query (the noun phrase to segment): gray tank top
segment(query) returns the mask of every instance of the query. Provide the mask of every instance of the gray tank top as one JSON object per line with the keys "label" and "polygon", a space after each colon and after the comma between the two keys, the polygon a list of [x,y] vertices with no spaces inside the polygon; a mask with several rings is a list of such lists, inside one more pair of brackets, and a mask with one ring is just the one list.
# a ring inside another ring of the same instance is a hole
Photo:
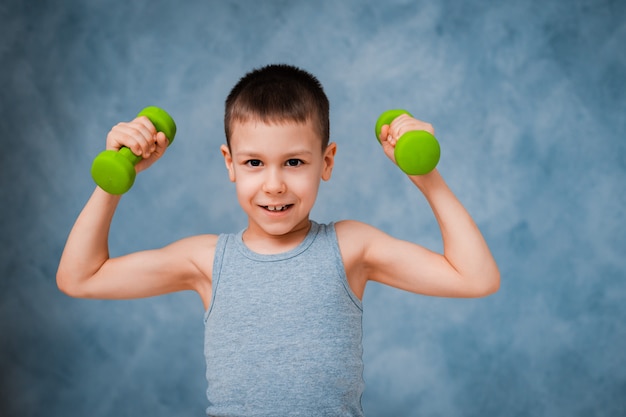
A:
{"label": "gray tank top", "polygon": [[289,252],[273,255],[263,255],[253,252],[243,244],[242,233],[219,235],[213,269],[213,292],[211,306],[205,315],[205,347],[208,407],[207,416],[362,416],[361,398],[364,387],[362,353],[362,304],[349,288],[333,224],[322,225],[312,222],[311,230],[301,244]]}

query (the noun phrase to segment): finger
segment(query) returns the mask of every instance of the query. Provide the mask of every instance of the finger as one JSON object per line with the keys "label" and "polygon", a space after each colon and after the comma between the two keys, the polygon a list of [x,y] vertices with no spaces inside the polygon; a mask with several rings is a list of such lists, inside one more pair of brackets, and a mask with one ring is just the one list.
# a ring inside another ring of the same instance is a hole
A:
{"label": "finger", "polygon": [[385,141],[388,139],[389,131],[389,125],[383,125],[381,128],[380,134],[379,138],[381,142]]}
{"label": "finger", "polygon": [[158,132],[155,137],[155,141],[153,144],[149,153],[144,155],[144,159],[152,158],[154,160],[160,158],[165,152],[168,147],[169,143],[168,139],[163,132]]}
{"label": "finger", "polygon": [[405,114],[399,116],[391,122],[392,135],[397,139],[405,133],[409,131],[419,130],[423,130],[428,132],[434,135],[435,132],[432,124],[419,120]]}
{"label": "finger", "polygon": [[402,114],[394,119],[390,125],[390,135],[397,141],[407,130],[410,125],[412,118],[406,114]]}
{"label": "finger", "polygon": [[163,132],[159,132],[155,135],[154,150],[148,154],[142,156],[143,159],[135,165],[136,171],[139,172],[145,170],[161,157],[162,157],[168,147],[169,143],[168,139]]}
{"label": "finger", "polygon": [[127,123],[119,123],[111,129],[107,137],[107,149],[118,150],[122,147],[127,147],[132,150],[139,151],[140,149],[137,144],[137,138],[135,137],[137,134],[134,129],[130,128]]}
{"label": "finger", "polygon": [[381,129],[381,143],[385,144],[386,143],[393,147],[395,147],[396,141],[397,143],[397,138],[395,137],[390,125],[384,125]]}
{"label": "finger", "polygon": [[157,146],[168,146],[169,144],[169,140],[165,134],[164,132],[158,132],[156,135],[155,140],[155,144],[156,142]]}
{"label": "finger", "polygon": [[133,136],[137,140],[137,144],[131,149],[135,154],[143,157],[144,158],[149,158],[152,153],[157,149],[156,140],[157,130],[150,120],[144,116],[140,116],[133,120],[129,125],[129,129],[134,129],[137,136]]}
{"label": "finger", "polygon": [[107,141],[109,146],[113,149],[118,149],[124,146],[129,148],[136,155],[144,157],[152,152],[155,147],[155,137],[147,127],[140,123],[133,122],[129,123],[121,123],[115,126],[110,135],[110,140]]}
{"label": "finger", "polygon": [[156,140],[155,145],[154,152],[159,155],[159,156],[163,154],[168,147],[169,145],[169,141],[165,134],[162,132],[158,132],[156,136]]}
{"label": "finger", "polygon": [[157,130],[153,123],[152,123],[148,117],[144,116],[140,116],[135,119],[132,121],[139,124],[145,128],[146,128],[149,133],[150,136],[155,136],[157,132]]}
{"label": "finger", "polygon": [[155,136],[157,132],[156,129],[149,120],[145,117],[141,117],[133,120],[133,121],[126,123],[120,123],[118,126],[122,127],[127,133],[132,134],[136,134],[142,136],[146,140],[153,141]]}
{"label": "finger", "polygon": [[145,116],[140,116],[131,122],[132,126],[141,134],[142,138],[139,142],[141,149],[141,156],[144,158],[148,158],[156,151],[158,146],[157,142],[158,138],[158,133],[153,123]]}

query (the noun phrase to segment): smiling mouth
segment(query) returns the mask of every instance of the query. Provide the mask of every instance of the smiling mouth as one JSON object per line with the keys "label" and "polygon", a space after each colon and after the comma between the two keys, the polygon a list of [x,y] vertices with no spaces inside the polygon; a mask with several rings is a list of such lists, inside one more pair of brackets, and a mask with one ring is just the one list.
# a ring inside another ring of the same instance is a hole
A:
{"label": "smiling mouth", "polygon": [[279,212],[284,211],[291,207],[292,205],[293,204],[289,204],[285,205],[280,205],[260,206],[267,210],[273,212]]}

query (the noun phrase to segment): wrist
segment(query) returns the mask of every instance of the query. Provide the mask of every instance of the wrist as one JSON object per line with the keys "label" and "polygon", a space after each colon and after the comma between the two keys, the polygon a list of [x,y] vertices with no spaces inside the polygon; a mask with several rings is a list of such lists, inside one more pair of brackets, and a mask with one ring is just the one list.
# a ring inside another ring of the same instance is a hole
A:
{"label": "wrist", "polygon": [[92,195],[92,199],[97,200],[99,204],[110,205],[116,206],[121,199],[122,195],[118,195],[112,194],[106,191],[99,186],[96,186],[94,191]]}
{"label": "wrist", "polygon": [[445,182],[439,172],[436,168],[427,174],[421,175],[408,175],[409,179],[419,188],[422,193],[427,194],[437,189],[445,186]]}

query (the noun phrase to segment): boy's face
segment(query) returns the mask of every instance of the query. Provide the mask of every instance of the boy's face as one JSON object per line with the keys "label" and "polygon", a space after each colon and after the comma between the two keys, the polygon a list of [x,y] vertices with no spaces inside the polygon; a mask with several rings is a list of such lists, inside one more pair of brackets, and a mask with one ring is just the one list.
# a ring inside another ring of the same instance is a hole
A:
{"label": "boy's face", "polygon": [[321,139],[317,134],[310,121],[303,123],[268,124],[255,120],[233,124],[229,150],[225,144],[221,148],[231,181],[235,182],[238,201],[250,219],[245,239],[261,239],[285,237],[307,232],[309,225],[309,214],[315,202],[321,180],[330,180],[337,145],[331,142],[323,152],[321,148]]}

